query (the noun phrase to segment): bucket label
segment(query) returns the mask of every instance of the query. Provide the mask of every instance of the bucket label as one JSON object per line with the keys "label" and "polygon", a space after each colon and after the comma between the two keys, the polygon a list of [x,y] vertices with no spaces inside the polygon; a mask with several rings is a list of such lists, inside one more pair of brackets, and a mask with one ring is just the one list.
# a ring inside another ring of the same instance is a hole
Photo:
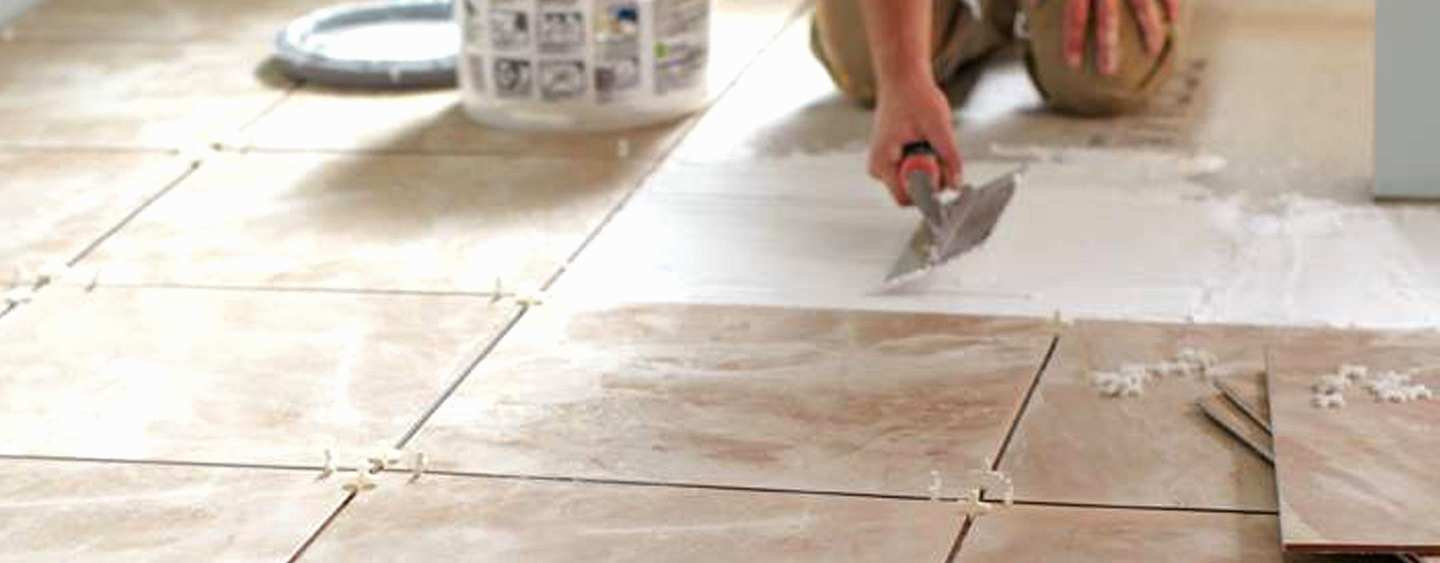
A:
{"label": "bucket label", "polygon": [[524,59],[497,57],[494,61],[491,79],[497,96],[503,98],[528,98],[533,96],[533,85],[531,61]]}
{"label": "bucket label", "polygon": [[608,103],[627,98],[639,92],[642,81],[640,26],[640,10],[635,0],[599,0],[596,5],[596,15],[594,55],[596,100],[600,103]]}
{"label": "bucket label", "polygon": [[539,70],[540,92],[542,99],[549,101],[559,101],[580,98],[585,94],[587,81],[584,62],[579,60],[546,60],[539,63]]}
{"label": "bucket label", "polygon": [[708,57],[709,0],[654,0],[655,21],[655,91],[658,96],[672,91],[689,89],[701,85]]}
{"label": "bucket label", "polygon": [[579,0],[539,0],[538,52],[549,54],[582,54],[585,46],[585,33],[584,14],[579,4]]}
{"label": "bucket label", "polygon": [[530,2],[523,0],[492,0],[491,10],[489,16],[492,45],[495,50],[506,51],[525,50],[531,46],[531,25]]}

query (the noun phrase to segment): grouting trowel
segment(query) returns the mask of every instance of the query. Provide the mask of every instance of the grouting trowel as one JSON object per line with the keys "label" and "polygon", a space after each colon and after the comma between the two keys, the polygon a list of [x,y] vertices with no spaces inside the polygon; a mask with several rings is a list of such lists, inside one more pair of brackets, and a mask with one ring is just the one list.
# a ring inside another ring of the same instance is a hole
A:
{"label": "grouting trowel", "polygon": [[936,192],[940,181],[939,162],[932,147],[926,142],[909,143],[904,147],[900,173],[907,195],[924,217],[886,279],[886,286],[893,287],[921,277],[957,257],[977,247],[988,239],[1013,196],[1024,169],[1006,174],[978,188],[966,185],[959,188],[958,196],[943,203]]}

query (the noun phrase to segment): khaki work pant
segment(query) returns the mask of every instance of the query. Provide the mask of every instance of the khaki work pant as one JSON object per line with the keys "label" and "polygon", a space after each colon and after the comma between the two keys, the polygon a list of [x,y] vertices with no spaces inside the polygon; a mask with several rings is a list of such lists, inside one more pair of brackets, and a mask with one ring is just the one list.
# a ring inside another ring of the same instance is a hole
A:
{"label": "khaki work pant", "polygon": [[[1057,110],[1084,115],[1111,115],[1141,108],[1169,76],[1183,30],[1171,28],[1169,40],[1159,56],[1147,54],[1137,20],[1123,2],[1120,41],[1121,64],[1118,73],[1104,77],[1096,71],[1093,40],[1087,42],[1086,62],[1078,70],[1064,64],[1061,29],[1065,0],[1042,0],[1023,10],[1029,39],[1023,41],[1029,75],[1049,104]],[[938,81],[953,103],[958,105],[988,55],[1016,41],[1014,30],[1021,0],[933,0],[932,63]],[[875,102],[877,84],[859,0],[817,0],[812,29],[812,49],[843,94],[868,106]]]}

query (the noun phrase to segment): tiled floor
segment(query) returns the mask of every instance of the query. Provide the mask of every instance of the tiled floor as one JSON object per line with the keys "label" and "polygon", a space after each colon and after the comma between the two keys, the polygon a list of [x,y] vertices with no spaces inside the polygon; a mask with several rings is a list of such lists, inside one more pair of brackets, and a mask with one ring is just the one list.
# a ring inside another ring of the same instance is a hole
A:
{"label": "tiled floor", "polygon": [[[450,92],[339,92],[282,80],[264,60],[269,33],[291,15],[332,1],[49,0],[17,21],[0,56],[0,282],[37,285],[50,262],[75,262],[75,269],[16,306],[0,301],[0,561],[55,560],[426,560],[456,556],[489,561],[1036,561],[1256,560],[1281,560],[1271,470],[1192,408],[1209,390],[1190,381],[1162,381],[1140,399],[1103,399],[1086,379],[1087,370],[1162,359],[1189,345],[1222,353],[1231,372],[1260,370],[1266,345],[1290,331],[1110,322],[1053,323],[1051,312],[1136,319],[1423,324],[1440,318],[1440,231],[1433,208],[1376,208],[1363,202],[1369,135],[1365,74],[1370,12],[1351,0],[1312,0],[1281,7],[1211,1],[1173,88],[1151,112],[1114,121],[1076,120],[1045,113],[1017,60],[999,59],[956,116],[975,180],[1030,163],[1030,179],[990,244],[926,283],[883,293],[878,283],[916,219],[864,179],[862,162],[870,114],[839,98],[809,54],[806,1],[719,0],[711,74],[715,104],[694,117],[627,132],[572,135],[499,131],[470,124]],[[388,446],[427,453],[430,473],[411,481],[408,458],[357,495],[340,490],[345,474],[318,479],[328,449],[342,468]],[[990,464],[1014,477],[1018,506],[969,521],[954,501],[970,471]],[[1287,133],[1297,106],[1336,116]],[[550,285],[543,305],[521,298]]]}

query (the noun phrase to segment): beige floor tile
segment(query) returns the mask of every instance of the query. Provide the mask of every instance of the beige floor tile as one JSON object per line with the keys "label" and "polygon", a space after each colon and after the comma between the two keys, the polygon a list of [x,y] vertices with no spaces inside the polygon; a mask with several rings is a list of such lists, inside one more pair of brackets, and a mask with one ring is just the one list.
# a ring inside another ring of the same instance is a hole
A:
{"label": "beige floor tile", "polygon": [[163,289],[98,289],[92,292],[61,287],[43,290],[35,302],[17,309],[0,322],[0,387],[0,454],[320,465],[324,448],[333,448],[346,463],[399,440],[510,319],[511,309],[480,298],[396,296]]}
{"label": "beige floor tile", "polygon": [[969,530],[956,559],[958,563],[1058,561],[1108,563],[1168,561],[1182,561],[1198,563],[1261,562],[1288,563],[1389,563],[1394,558],[1363,558],[1313,559],[1302,556],[1283,556],[1279,544],[1279,532],[1275,517],[1269,515],[1040,507],[1023,506],[980,518]]}
{"label": "beige floor tile", "polygon": [[317,482],[310,472],[79,462],[63,462],[0,459],[0,561],[163,561],[186,562],[198,559],[233,561],[280,561],[289,558],[342,501],[344,494],[333,482]]}
{"label": "beige floor tile", "polygon": [[663,154],[689,126],[687,118],[624,132],[602,133],[557,133],[513,131],[484,126],[469,120],[460,104],[459,94],[452,90],[412,92],[343,92],[307,86],[226,144],[265,150],[306,150],[444,154],[470,154],[618,159],[625,157],[653,159]]}
{"label": "beige floor tile", "polygon": [[550,304],[527,314],[516,329],[416,436],[416,447],[433,454],[433,466],[455,470],[928,496],[932,470],[959,477],[995,455],[1052,339],[1044,323],[1025,320],[762,308],[646,305],[575,309]]}
{"label": "beige floor tile", "polygon": [[259,68],[267,54],[264,46],[205,44],[37,42],[13,41],[0,52],[0,82],[6,85],[0,100],[0,146],[76,147],[85,146],[192,149],[231,135],[283,97],[287,84]]}
{"label": "beige floor tile", "polygon": [[53,152],[0,154],[0,202],[0,230],[7,234],[0,244],[0,279],[7,279],[17,267],[32,276],[48,262],[70,260],[175,180],[190,166],[187,161],[164,154],[75,152]]}
{"label": "beige floor tile", "polygon": [[195,41],[267,44],[291,19],[304,15],[308,10],[335,5],[334,0],[44,0],[14,22],[16,37],[29,38],[98,41],[191,42]]}
{"label": "beige floor tile", "polygon": [[644,162],[485,157],[357,156],[298,154],[251,154],[211,158],[194,174],[105,245],[90,263],[102,269],[102,283],[118,282],[487,292],[500,277],[508,291],[538,288],[558,270],[646,170]]}
{"label": "beige floor tile", "polygon": [[1102,396],[1091,381],[1089,370],[1116,370],[1125,364],[1167,361],[1188,346],[1208,350],[1222,358],[1221,373],[1242,373],[1263,370],[1264,332],[1254,329],[1115,323],[1083,323],[1063,336],[1000,467],[1014,478],[1017,498],[1040,501],[1136,506],[1263,510],[1276,510],[1273,476],[1269,465],[1224,431],[1210,422],[1194,403],[1215,393],[1213,387],[1199,378],[1171,377],[1148,383],[1141,397],[1117,398]]}
{"label": "beige floor tile", "polygon": [[1398,404],[1379,401],[1358,385],[1345,391],[1346,407],[1326,410],[1312,405],[1313,387],[1321,376],[1334,373],[1342,363],[1365,365],[1376,375],[1388,370],[1415,371],[1414,382],[1440,392],[1440,335],[1433,333],[1374,333],[1351,331],[1277,347],[1270,352],[1269,394],[1277,460],[1276,473],[1281,501],[1282,527],[1285,545],[1298,551],[1411,551],[1440,556],[1440,481],[1434,477],[1439,458],[1431,445],[1440,426],[1440,409],[1433,400]]}
{"label": "beige floor tile", "polygon": [[416,482],[391,486],[387,483],[353,501],[302,557],[302,561],[399,560],[432,560],[453,558],[459,552],[470,560],[531,562],[730,561],[943,561],[963,518],[953,504],[704,490],[516,481],[429,475]]}

